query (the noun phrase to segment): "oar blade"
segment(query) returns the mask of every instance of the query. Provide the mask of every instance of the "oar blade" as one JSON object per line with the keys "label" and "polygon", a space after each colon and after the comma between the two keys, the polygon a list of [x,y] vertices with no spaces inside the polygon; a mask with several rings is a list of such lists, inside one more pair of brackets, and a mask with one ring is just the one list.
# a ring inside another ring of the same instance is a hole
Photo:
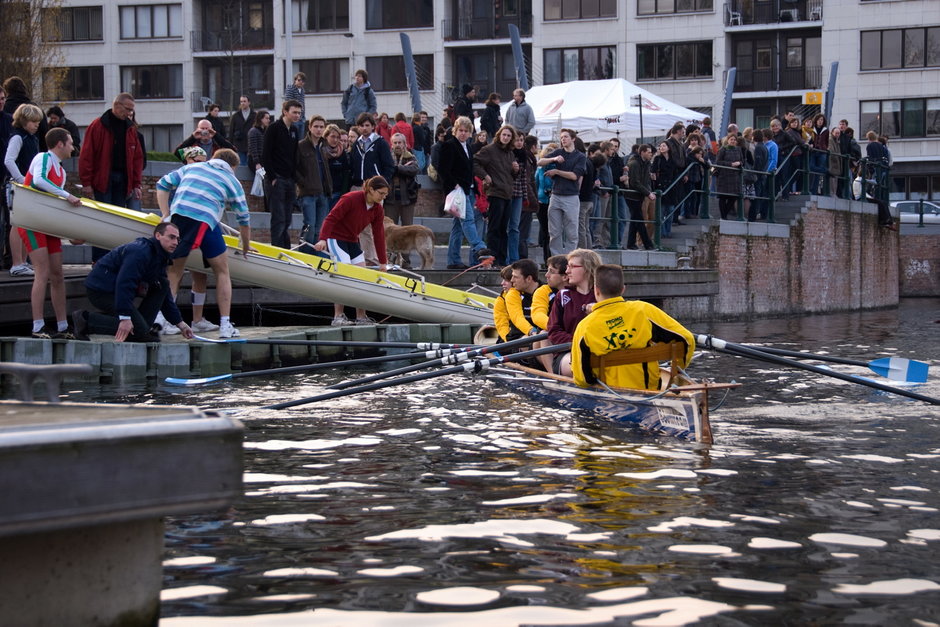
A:
{"label": "oar blade", "polygon": [[916,383],[926,383],[928,376],[929,364],[919,361],[896,357],[883,358],[870,362],[869,367],[875,373],[892,380]]}
{"label": "oar blade", "polygon": [[164,382],[170,385],[191,386],[203,385],[231,379],[233,378],[233,374],[229,373],[210,377],[186,379],[184,378],[173,378],[171,377],[165,378]]}
{"label": "oar blade", "polygon": [[226,338],[214,339],[194,334],[194,339],[200,341],[210,343],[245,343],[248,341],[243,338]]}

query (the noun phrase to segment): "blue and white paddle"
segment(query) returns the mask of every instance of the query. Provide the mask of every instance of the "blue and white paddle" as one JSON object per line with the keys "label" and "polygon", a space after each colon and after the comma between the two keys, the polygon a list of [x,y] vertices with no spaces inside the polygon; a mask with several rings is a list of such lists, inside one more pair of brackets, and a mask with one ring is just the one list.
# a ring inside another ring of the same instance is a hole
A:
{"label": "blue and white paddle", "polygon": [[763,346],[745,345],[755,350],[776,355],[792,357],[799,359],[807,359],[868,368],[880,376],[896,381],[912,383],[923,383],[927,381],[929,368],[929,364],[921,361],[898,357],[886,357],[867,362],[826,355],[794,351]]}

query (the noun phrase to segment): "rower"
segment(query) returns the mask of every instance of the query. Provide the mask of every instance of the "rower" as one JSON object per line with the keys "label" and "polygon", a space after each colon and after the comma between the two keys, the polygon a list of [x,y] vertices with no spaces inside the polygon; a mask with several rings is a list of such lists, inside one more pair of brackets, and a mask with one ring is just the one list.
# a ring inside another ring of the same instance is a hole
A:
{"label": "rower", "polygon": [[615,351],[644,348],[656,343],[684,343],[685,351],[678,363],[684,368],[691,360],[695,347],[694,335],[658,307],[642,301],[625,301],[622,295],[624,290],[623,271],[619,265],[601,265],[595,271],[594,290],[597,301],[592,310],[577,326],[572,341],[571,365],[575,382],[584,388],[600,380],[614,387],[660,390],[660,371],[657,361],[624,364],[604,368],[603,372],[591,365],[591,355],[602,356]]}
{"label": "rower", "polygon": [[[566,285],[567,259],[566,255],[555,255],[548,258],[546,264],[547,268],[545,276],[546,283],[537,288],[532,297],[531,317],[533,324],[542,329],[547,329],[552,306],[556,293]],[[537,357],[545,372],[552,372],[552,354],[545,354]],[[531,348],[535,349],[545,347],[552,343],[548,340],[543,340],[535,343]]]}
{"label": "rower", "polygon": [[542,331],[533,321],[531,312],[534,292],[541,286],[538,276],[538,267],[535,262],[530,259],[521,259],[510,265],[512,289],[505,293],[505,300],[511,328],[506,340],[513,340],[528,335],[534,335]]}
{"label": "rower", "polygon": [[[547,329],[552,346],[572,342],[573,334],[578,324],[587,314],[596,301],[594,290],[594,271],[602,265],[601,257],[594,251],[587,249],[576,249],[567,254],[566,287],[558,292],[551,310],[549,325]],[[552,372],[565,376],[572,376],[570,352],[554,354]]]}
{"label": "rower", "polygon": [[497,343],[507,342],[507,338],[512,330],[512,326],[507,308],[506,297],[507,292],[512,291],[512,266],[505,266],[500,270],[500,274],[502,291],[496,299],[493,310],[494,320],[494,325],[497,331],[498,337]]}

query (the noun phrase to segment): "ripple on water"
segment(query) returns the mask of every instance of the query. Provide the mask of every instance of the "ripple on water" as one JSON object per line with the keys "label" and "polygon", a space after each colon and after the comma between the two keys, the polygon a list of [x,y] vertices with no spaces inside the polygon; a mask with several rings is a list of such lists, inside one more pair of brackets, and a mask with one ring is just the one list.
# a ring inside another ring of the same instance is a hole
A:
{"label": "ripple on water", "polygon": [[750,579],[721,577],[715,577],[711,579],[720,587],[733,590],[760,593],[782,593],[786,591],[786,585],[784,584]]}
{"label": "ripple on water", "polygon": [[869,547],[874,547],[878,548],[886,546],[888,543],[880,539],[857,535],[841,533],[818,533],[808,536],[810,540],[823,544],[833,544],[850,546]]}
{"label": "ripple on water", "polygon": [[465,606],[482,605],[496,600],[502,595],[498,591],[465,586],[459,587],[446,588],[416,593],[416,599],[421,602],[436,605]]}
{"label": "ripple on water", "polygon": [[930,580],[906,578],[901,579],[876,581],[863,585],[841,584],[832,590],[836,593],[850,595],[906,595],[915,594],[920,592],[940,590],[940,584]]}

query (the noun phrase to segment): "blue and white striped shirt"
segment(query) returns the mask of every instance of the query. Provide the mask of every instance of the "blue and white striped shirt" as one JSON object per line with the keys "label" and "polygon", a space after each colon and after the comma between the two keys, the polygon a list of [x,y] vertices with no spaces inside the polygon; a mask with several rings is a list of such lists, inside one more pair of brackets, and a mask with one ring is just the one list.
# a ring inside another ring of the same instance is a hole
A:
{"label": "blue and white striped shirt", "polygon": [[236,177],[230,165],[221,159],[212,159],[206,162],[189,164],[162,177],[157,184],[157,190],[175,192],[171,205],[171,214],[177,214],[207,223],[213,229],[221,220],[226,207],[235,212],[238,224],[244,226],[249,225],[248,207],[243,187]]}

